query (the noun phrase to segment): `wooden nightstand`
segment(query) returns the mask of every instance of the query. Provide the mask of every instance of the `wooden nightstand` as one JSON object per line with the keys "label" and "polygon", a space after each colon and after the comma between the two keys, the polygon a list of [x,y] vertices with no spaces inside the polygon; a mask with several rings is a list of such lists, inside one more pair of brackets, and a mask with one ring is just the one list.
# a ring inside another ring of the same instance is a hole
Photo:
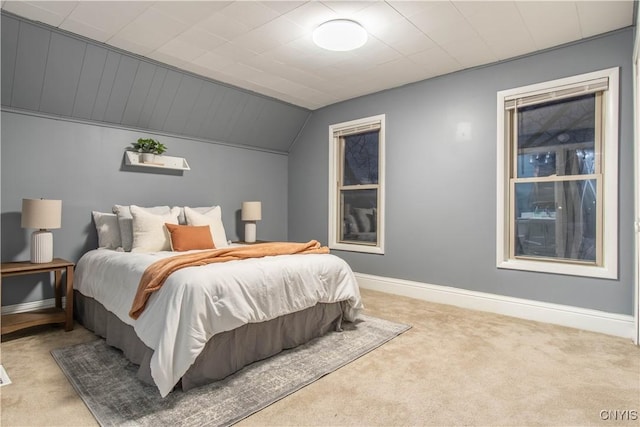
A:
{"label": "wooden nightstand", "polygon": [[[21,329],[38,325],[61,323],[65,323],[65,331],[73,330],[73,279],[74,263],[56,257],[52,262],[36,264],[27,261],[21,262],[10,262],[1,264],[1,278],[12,276],[34,274],[50,272],[55,272],[55,307],[5,315],[1,316],[1,334],[7,334]],[[64,309],[62,305],[63,284],[62,277],[63,270],[65,274],[65,286],[66,301]]]}

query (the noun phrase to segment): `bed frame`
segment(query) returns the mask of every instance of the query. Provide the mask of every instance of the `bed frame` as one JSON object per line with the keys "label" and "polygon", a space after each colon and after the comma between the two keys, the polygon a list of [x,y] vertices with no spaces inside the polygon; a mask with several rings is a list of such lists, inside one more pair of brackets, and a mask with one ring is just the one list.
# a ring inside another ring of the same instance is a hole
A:
{"label": "bed frame", "polygon": [[[182,378],[176,387],[181,387],[184,391],[225,378],[253,362],[267,358],[287,349],[303,344],[332,330],[340,330],[343,317],[341,303],[326,304],[320,303],[313,307],[264,322],[244,325],[236,329],[215,335],[209,340],[204,349]],[[114,314],[105,309],[99,302],[74,290],[74,316],[81,324],[98,335],[105,338],[108,344],[121,350],[128,360],[139,366],[137,376],[143,382],[155,385],[151,375],[150,360],[154,352],[142,342],[136,334],[133,327],[123,322]]]}

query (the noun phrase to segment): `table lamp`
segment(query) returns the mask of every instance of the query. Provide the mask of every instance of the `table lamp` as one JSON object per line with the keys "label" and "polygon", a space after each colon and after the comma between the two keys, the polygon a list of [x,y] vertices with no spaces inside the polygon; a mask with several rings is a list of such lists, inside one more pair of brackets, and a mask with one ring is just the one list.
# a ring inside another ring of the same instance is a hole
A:
{"label": "table lamp", "polygon": [[250,243],[256,242],[256,221],[261,220],[261,201],[251,201],[249,202],[242,202],[242,209],[241,220],[246,221],[245,228],[245,234],[244,241]]}
{"label": "table lamp", "polygon": [[50,229],[56,229],[61,228],[61,200],[35,199],[22,199],[22,210],[21,227],[39,229],[32,233],[30,250],[31,258],[31,263],[47,263],[53,261],[53,236]]}

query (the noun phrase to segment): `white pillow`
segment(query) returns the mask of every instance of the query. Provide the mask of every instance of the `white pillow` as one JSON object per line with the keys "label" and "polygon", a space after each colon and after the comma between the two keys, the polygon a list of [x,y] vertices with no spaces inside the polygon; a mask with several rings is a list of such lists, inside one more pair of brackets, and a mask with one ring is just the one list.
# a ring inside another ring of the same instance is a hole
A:
{"label": "white pillow", "polygon": [[211,230],[212,238],[216,248],[228,247],[228,243],[224,227],[221,218],[221,210],[220,206],[216,206],[203,213],[197,211],[196,209],[188,207],[184,207],[184,211],[187,224],[196,226],[209,225]]}
{"label": "white pillow", "polygon": [[147,252],[166,251],[171,250],[170,236],[164,225],[165,223],[178,224],[179,208],[173,207],[168,214],[154,214],[143,208],[131,204],[130,209],[132,216],[133,242],[131,252]]}
{"label": "white pillow", "polygon": [[[129,206],[121,205],[114,205],[112,209],[114,214],[116,214],[118,218],[118,223],[120,231],[121,241],[121,245],[124,251],[131,251],[133,244],[132,216]],[[158,214],[167,214],[171,212],[169,206],[155,206],[157,207],[141,208],[149,213]]]}
{"label": "white pillow", "polygon": [[[218,206],[209,206],[205,207],[191,207],[189,208],[201,214],[205,214],[213,209],[217,207]],[[180,207],[180,213],[178,218],[180,226],[181,225],[187,225],[187,223],[183,207]]]}
{"label": "white pillow", "polygon": [[98,238],[98,247],[103,248],[116,249],[121,246],[121,239],[120,228],[119,228],[117,215],[109,213],[105,213],[96,211],[92,211],[92,215],[94,220]]}

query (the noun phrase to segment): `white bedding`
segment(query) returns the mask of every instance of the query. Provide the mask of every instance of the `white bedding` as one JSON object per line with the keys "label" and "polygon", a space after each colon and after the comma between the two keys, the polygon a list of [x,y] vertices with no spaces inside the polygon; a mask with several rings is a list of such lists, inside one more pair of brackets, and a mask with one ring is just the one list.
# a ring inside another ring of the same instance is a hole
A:
{"label": "white bedding", "polygon": [[218,333],[234,329],[246,323],[258,323],[324,303],[342,302],[345,320],[354,321],[362,307],[361,300],[356,280],[349,266],[342,259],[330,254],[285,255],[211,264],[205,266],[185,268],[172,274],[161,289],[153,294],[141,316],[135,321],[128,314],[144,269],[158,259],[177,255],[173,252],[135,253],[119,252],[107,249],[96,249],[87,253],[78,261],[75,271],[74,288],[84,295],[95,299],[124,322],[133,326],[140,339],[155,352],[151,360],[151,374],[162,396],[166,396],[193,363],[211,337]]}

